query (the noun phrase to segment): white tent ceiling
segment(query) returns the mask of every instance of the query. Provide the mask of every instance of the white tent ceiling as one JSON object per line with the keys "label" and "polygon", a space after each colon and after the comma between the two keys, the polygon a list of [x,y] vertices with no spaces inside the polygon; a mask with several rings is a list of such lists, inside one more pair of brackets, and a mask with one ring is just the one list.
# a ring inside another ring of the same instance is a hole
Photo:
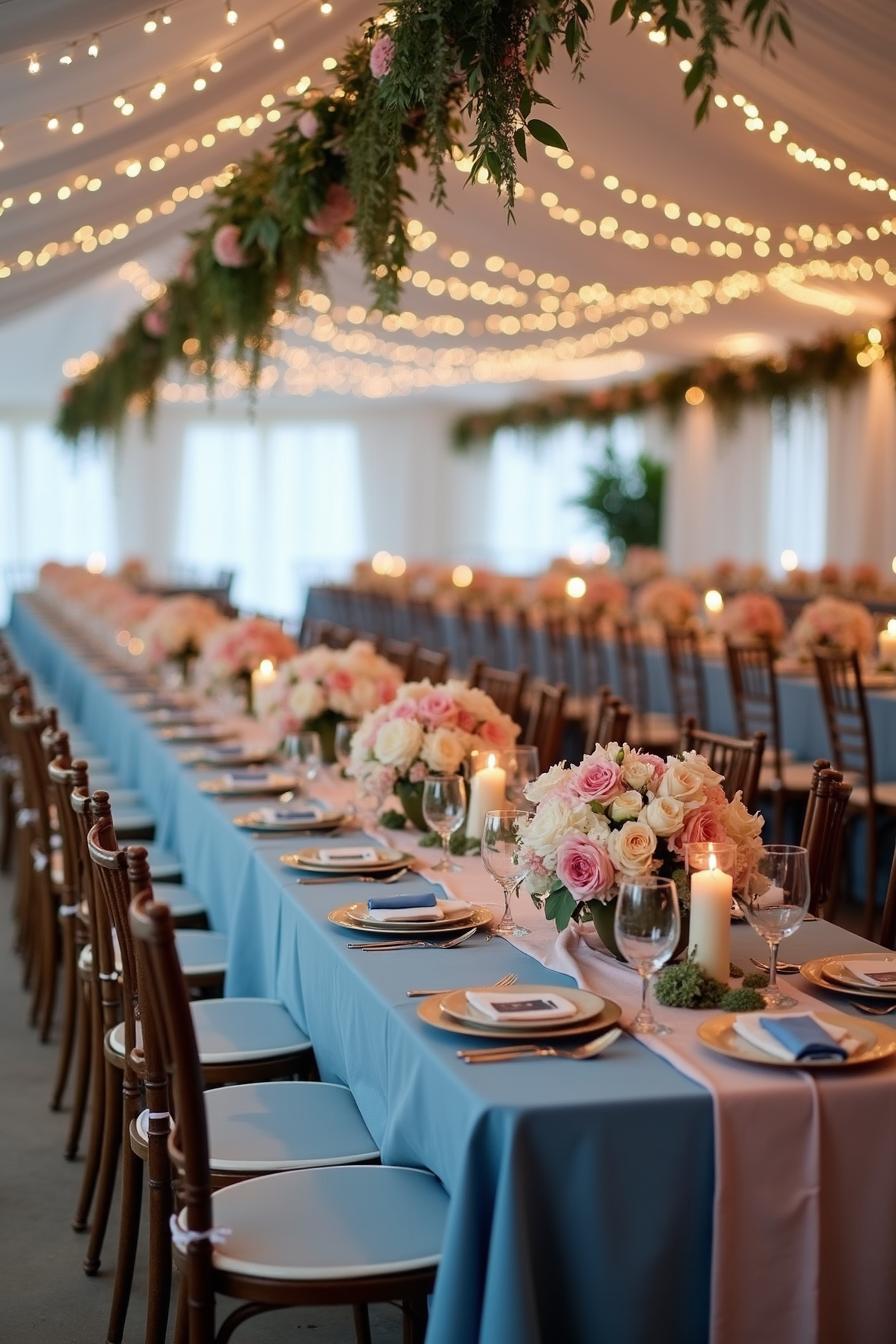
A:
{"label": "white tent ceiling", "polygon": [[[451,172],[450,212],[429,205],[427,184],[417,183],[417,214],[438,240],[414,258],[437,292],[408,284],[403,305],[418,316],[449,315],[465,324],[456,335],[393,334],[344,319],[344,308],[366,302],[363,281],[351,256],[339,257],[330,277],[337,351],[344,332],[373,336],[369,368],[394,369],[396,346],[467,351],[454,394],[460,400],[511,396],[504,379],[578,381],[681,362],[719,350],[752,353],[828,330],[866,325],[888,316],[896,293],[883,273],[896,254],[888,220],[896,214],[896,194],[850,184],[851,171],[881,182],[896,174],[888,123],[896,43],[892,0],[791,0],[797,47],[765,61],[747,44],[725,56],[719,90],[729,102],[697,130],[681,94],[681,45],[671,49],[606,24],[607,5],[601,0],[585,82],[576,85],[561,60],[548,89],[574,162],[565,167],[536,147],[520,175],[527,189],[510,226],[491,189]],[[321,85],[325,57],[336,56],[370,11],[370,0],[333,0],[332,14],[321,14],[319,0],[232,0],[240,19],[228,25],[223,0],[181,0],[168,6],[171,22],[144,33],[148,7],[129,0],[0,0],[0,203],[13,198],[0,217],[0,384],[3,400],[55,394],[63,360],[103,346],[140,297],[118,270],[134,258],[159,280],[178,263],[181,236],[201,214],[203,201],[176,197],[262,144],[276,127],[265,119],[248,135],[247,118],[266,114],[261,101],[306,77]],[[707,298],[704,311],[655,326],[655,302],[599,313],[573,309],[570,325],[550,328],[551,313],[564,314],[563,278],[553,290],[522,282],[514,268],[566,278],[572,290],[600,284],[613,296],[641,287],[685,286],[747,271],[749,296],[732,302]],[[303,330],[290,337],[307,375],[296,391],[327,386],[335,336]],[[467,283],[511,284],[525,300],[490,304],[437,291],[453,274]],[[870,263],[874,278],[852,281],[844,274],[784,275],[779,265],[842,267],[855,257]],[[849,240],[824,249],[787,231],[801,225],[853,231]],[[83,250],[86,226],[128,234]],[[790,141],[831,164],[826,172],[788,151]],[[741,232],[730,217],[770,231],[764,256],[762,235]],[[135,111],[125,117],[112,103],[121,90]],[[763,124],[750,132],[744,123],[753,103]],[[101,53],[93,59],[85,49],[98,29]],[[239,116],[243,129],[218,129],[221,119]],[[616,220],[613,238],[602,237],[601,221]],[[148,90],[161,79],[165,96],[153,101]],[[287,43],[280,53],[271,48],[275,29]],[[495,256],[510,264],[490,271],[484,263]],[[449,258],[459,250],[470,255],[462,268]],[[192,89],[197,73],[208,81],[203,92]],[[207,70],[215,55],[224,66],[217,75]],[[58,62],[76,39],[71,64]],[[663,212],[667,204],[681,207],[677,219]],[[28,74],[31,52],[42,69]],[[789,129],[771,139],[776,120]],[[543,328],[525,331],[526,315]]]}

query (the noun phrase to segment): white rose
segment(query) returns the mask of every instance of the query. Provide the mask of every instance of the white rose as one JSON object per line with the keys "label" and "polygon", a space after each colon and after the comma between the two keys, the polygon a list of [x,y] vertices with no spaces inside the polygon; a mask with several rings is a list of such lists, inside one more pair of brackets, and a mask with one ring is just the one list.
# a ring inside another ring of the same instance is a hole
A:
{"label": "white rose", "polygon": [[651,827],[657,836],[666,837],[674,835],[683,827],[685,816],[684,806],[679,799],[670,797],[657,797],[648,804],[641,816],[641,820]]}
{"label": "white rose", "polygon": [[466,753],[464,744],[458,735],[450,729],[443,727],[425,735],[421,752],[422,759],[430,770],[438,774],[454,774],[460,766]]}
{"label": "white rose", "polygon": [[612,821],[623,822],[637,818],[642,809],[644,801],[642,796],[637,790],[631,789],[615,798],[612,802],[609,810]]}
{"label": "white rose", "polygon": [[635,877],[645,875],[651,871],[653,856],[657,844],[656,836],[650,826],[638,821],[626,821],[619,830],[611,832],[608,843],[608,851],[615,868],[624,875]]}
{"label": "white rose", "polygon": [[715,787],[722,783],[724,777],[713,769],[701,754],[693,750],[682,753],[684,763],[702,778],[706,789]]}
{"label": "white rose", "polygon": [[643,790],[649,786],[653,778],[654,765],[635,754],[628,754],[623,761],[621,768],[622,778],[626,785],[631,789]]}
{"label": "white rose", "polygon": [[375,757],[383,764],[395,767],[402,774],[407,771],[419,753],[423,738],[423,733],[419,724],[413,720],[405,719],[394,719],[382,725],[377,734],[374,746]]}
{"label": "white rose", "polygon": [[588,817],[583,828],[590,838],[606,846],[611,829],[609,822],[603,813],[596,813],[587,808]]}
{"label": "white rose", "polygon": [[593,814],[588,806],[571,806],[566,800],[553,796],[546,798],[538,807],[534,816],[526,825],[521,837],[529,847],[543,860],[546,866],[553,868],[556,862],[557,848],[567,834],[573,831],[588,832]]}
{"label": "white rose", "polygon": [[538,804],[558,785],[567,771],[566,764],[558,763],[542,774],[535,780],[528,783],[524,789],[524,796],[531,802]]}
{"label": "white rose", "polygon": [[326,708],[326,699],[320,687],[315,682],[299,682],[291,690],[287,699],[287,709],[298,721],[303,722],[315,717]]}
{"label": "white rose", "polygon": [[705,783],[702,773],[683,761],[671,760],[665,771],[657,791],[657,796],[675,798],[681,802],[686,813],[701,807],[706,800]]}
{"label": "white rose", "polygon": [[727,833],[736,844],[741,845],[760,836],[763,825],[763,819],[761,814],[751,814],[743,803],[741,792],[739,791],[727,806],[722,815],[722,822]]}

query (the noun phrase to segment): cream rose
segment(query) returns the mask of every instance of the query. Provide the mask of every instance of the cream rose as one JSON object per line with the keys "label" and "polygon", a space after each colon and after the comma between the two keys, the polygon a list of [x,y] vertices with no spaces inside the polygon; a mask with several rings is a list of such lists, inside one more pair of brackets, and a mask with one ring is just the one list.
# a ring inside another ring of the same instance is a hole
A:
{"label": "cream rose", "polygon": [[644,804],[644,800],[641,794],[635,789],[631,789],[615,798],[610,805],[609,812],[613,821],[622,822],[637,818],[641,812]]}
{"label": "cream rose", "polygon": [[685,817],[684,806],[678,798],[661,796],[652,800],[643,811],[640,819],[652,828],[657,836],[664,838],[674,835],[683,827]]}
{"label": "cream rose", "polygon": [[535,780],[527,784],[524,789],[524,796],[531,802],[538,804],[559,784],[568,770],[565,764],[559,762],[542,774]]}
{"label": "cream rose", "polygon": [[314,682],[299,682],[290,691],[287,702],[288,712],[300,722],[304,722],[319,715],[326,708],[326,698],[320,687]]}
{"label": "cream rose", "polygon": [[724,777],[713,769],[702,755],[693,750],[682,753],[683,761],[691,770],[700,775],[704,782],[704,787],[708,790],[721,784]]}
{"label": "cream rose", "polygon": [[526,825],[521,837],[527,846],[543,859],[546,866],[553,867],[556,861],[557,848],[569,832],[576,830],[584,833],[588,833],[590,820],[593,815],[587,806],[571,806],[566,800],[556,797],[548,797],[539,806],[534,816]]}
{"label": "cream rose", "polygon": [[394,719],[384,724],[377,733],[374,748],[375,757],[383,764],[392,766],[401,773],[406,772],[419,753],[423,738],[423,733],[419,724],[411,719]]}
{"label": "cream rose", "polygon": [[456,732],[445,728],[438,728],[433,732],[425,735],[420,753],[425,764],[433,772],[439,774],[454,774],[460,766],[465,756],[464,744]]}
{"label": "cream rose", "polygon": [[653,855],[656,848],[657,838],[651,827],[639,821],[626,821],[619,830],[611,832],[608,843],[609,852],[615,868],[622,874],[634,877],[645,875],[651,871]]}
{"label": "cream rose", "polygon": [[759,837],[763,826],[763,817],[759,814],[751,814],[743,803],[741,792],[739,791],[724,810],[721,819],[727,833],[736,844],[740,845]]}
{"label": "cream rose", "polygon": [[645,760],[634,754],[626,755],[622,763],[621,770],[623,782],[631,789],[640,790],[647,788],[653,779],[654,771],[653,762]]}
{"label": "cream rose", "polygon": [[704,805],[706,798],[706,784],[702,772],[683,761],[672,760],[665,771],[657,791],[657,796],[675,798],[681,802],[686,813]]}

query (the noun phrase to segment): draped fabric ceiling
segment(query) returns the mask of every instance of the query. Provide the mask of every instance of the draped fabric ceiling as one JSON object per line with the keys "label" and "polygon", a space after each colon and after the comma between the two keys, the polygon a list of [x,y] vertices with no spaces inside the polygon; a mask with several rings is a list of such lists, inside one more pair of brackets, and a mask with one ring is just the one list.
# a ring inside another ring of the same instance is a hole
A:
{"label": "draped fabric ceiling", "polygon": [[[726,55],[718,91],[725,101],[699,129],[682,97],[680,62],[688,52],[607,25],[608,2],[599,1],[585,81],[576,85],[562,58],[545,88],[557,106],[550,118],[566,137],[571,155],[557,160],[535,144],[520,173],[525,189],[510,225],[492,189],[451,171],[449,211],[431,206],[426,181],[411,183],[421,233],[400,327],[365,313],[365,283],[350,252],[335,259],[328,278],[331,307],[315,296],[271,364],[276,392],[336,391],[352,395],[449,389],[458,402],[505,399],[548,380],[579,385],[721,353],[754,355],[825,331],[876,325],[896,307],[896,253],[889,217],[896,219],[896,176],[888,114],[896,49],[892,0],[791,0],[797,47],[766,60],[746,44]],[[200,217],[211,178],[270,138],[277,101],[303,78],[324,86],[326,57],[337,56],[370,11],[370,0],[334,0],[328,15],[317,0],[181,0],[155,12],[156,32],[143,32],[150,9],[131,0],[1,0],[0,34],[0,400],[57,394],[64,361],[104,347],[151,279],[163,279],[183,254],[182,236]],[[99,56],[87,54],[93,32],[99,33]],[[130,115],[113,105],[120,94]],[[41,70],[29,74],[32,52]]]}

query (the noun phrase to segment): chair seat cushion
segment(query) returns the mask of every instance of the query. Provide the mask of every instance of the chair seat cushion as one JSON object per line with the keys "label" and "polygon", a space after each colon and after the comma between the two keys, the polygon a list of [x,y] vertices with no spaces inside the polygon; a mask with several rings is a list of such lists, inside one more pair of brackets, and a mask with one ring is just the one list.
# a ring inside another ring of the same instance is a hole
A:
{"label": "chair seat cushion", "polygon": [[[199,1000],[190,1004],[201,1064],[212,1065],[239,1064],[284,1056],[312,1048],[309,1039],[295,1024],[282,1004],[278,1000],[233,998]],[[108,1042],[117,1054],[124,1054],[124,1024],[120,1023],[110,1033]]]}
{"label": "chair seat cushion", "polygon": [[[206,906],[202,899],[195,891],[179,883],[156,880],[156,898],[168,905],[175,920],[202,915],[206,913]],[[156,878],[155,871],[152,878]]]}
{"label": "chair seat cushion", "polygon": [[[215,1193],[212,1200],[214,1225],[231,1230],[223,1243],[213,1250],[215,1269],[241,1274],[293,1281],[323,1281],[391,1275],[437,1267],[440,1258],[449,1201],[439,1181],[429,1173],[408,1168],[380,1166],[334,1166],[266,1176],[231,1185]],[[186,1228],[186,1209],[179,1216],[180,1227]]]}
{"label": "chair seat cushion", "polygon": [[[174,881],[181,875],[182,865],[173,852],[164,848],[160,845],[151,844],[147,847],[147,860],[153,881],[157,883]],[[165,898],[164,893],[160,895],[160,900]]]}
{"label": "chair seat cushion", "polygon": [[[378,1160],[379,1153],[348,1088],[339,1085],[313,1082],[277,1081],[217,1088],[204,1093],[212,1169],[219,1172],[250,1171],[259,1173]],[[148,1128],[148,1110],[138,1117],[138,1127],[145,1140]]]}
{"label": "chair seat cushion", "polygon": [[[879,781],[874,784],[874,794],[876,805],[888,810],[896,810],[896,781]],[[869,800],[868,790],[865,785],[854,783],[850,803],[853,807],[866,808]],[[846,778],[855,779],[853,775]]]}
{"label": "chair seat cushion", "polygon": [[114,822],[116,834],[120,841],[133,837],[144,837],[154,833],[156,824],[154,816],[146,808],[124,806],[116,807],[117,799],[113,797],[112,801]]}
{"label": "chair seat cushion", "polygon": [[[228,940],[226,935],[205,930],[182,929],[175,931],[175,942],[182,969],[187,977],[226,973],[228,961]],[[79,968],[86,973],[91,973],[93,966],[93,949],[90,943],[82,949],[78,959]],[[121,959],[118,941],[113,929],[112,936],[116,970],[121,971]]]}

